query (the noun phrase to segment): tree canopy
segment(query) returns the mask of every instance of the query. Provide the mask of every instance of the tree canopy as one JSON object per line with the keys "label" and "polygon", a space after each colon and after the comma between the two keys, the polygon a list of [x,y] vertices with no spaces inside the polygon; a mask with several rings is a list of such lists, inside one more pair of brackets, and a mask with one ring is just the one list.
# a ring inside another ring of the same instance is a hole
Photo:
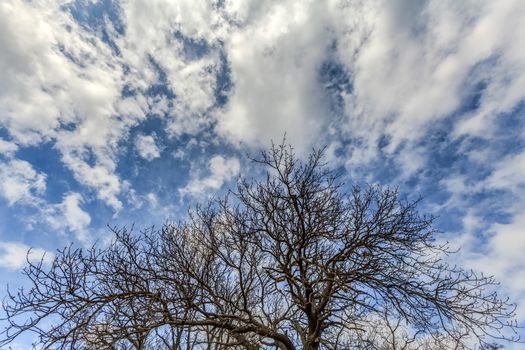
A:
{"label": "tree canopy", "polygon": [[418,202],[405,199],[395,189],[373,185],[364,187],[344,185],[337,174],[323,163],[323,151],[313,151],[306,161],[298,160],[290,146],[280,145],[262,153],[255,161],[267,171],[262,179],[240,178],[236,188],[226,196],[191,209],[187,220],[138,232],[122,228],[112,228],[116,238],[108,245],[96,245],[89,249],[68,246],[58,252],[51,266],[29,262],[24,272],[32,287],[10,293],[3,306],[9,324],[0,337],[0,345],[7,345],[24,332],[36,333],[40,347],[52,349],[282,349],[434,349],[487,347],[496,339],[507,339],[514,334],[514,306],[496,293],[494,279],[447,263],[448,246],[437,241],[432,217],[418,213]]}

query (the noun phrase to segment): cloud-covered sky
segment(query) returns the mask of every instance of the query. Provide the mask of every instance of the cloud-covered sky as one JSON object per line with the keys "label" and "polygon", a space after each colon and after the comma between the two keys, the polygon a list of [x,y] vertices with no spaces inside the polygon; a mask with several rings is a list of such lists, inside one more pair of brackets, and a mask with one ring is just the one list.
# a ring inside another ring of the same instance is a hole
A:
{"label": "cloud-covered sky", "polygon": [[326,1],[154,0],[38,0],[4,0],[0,2],[0,240],[0,283],[18,284],[27,248],[34,247],[31,259],[69,243],[85,245],[110,238],[106,225],[132,224],[142,228],[184,216],[187,205],[224,192],[241,173],[249,175],[253,168],[245,155],[286,137],[303,156],[313,147],[327,146],[327,156],[332,166],[343,169],[348,183],[378,183],[398,186],[409,198],[424,197],[423,209],[440,217],[436,223],[444,238],[461,247],[460,263],[496,276],[502,283],[502,289],[518,302],[520,319],[525,320],[525,83],[525,2],[521,0],[466,0],[392,1],[330,0]]}

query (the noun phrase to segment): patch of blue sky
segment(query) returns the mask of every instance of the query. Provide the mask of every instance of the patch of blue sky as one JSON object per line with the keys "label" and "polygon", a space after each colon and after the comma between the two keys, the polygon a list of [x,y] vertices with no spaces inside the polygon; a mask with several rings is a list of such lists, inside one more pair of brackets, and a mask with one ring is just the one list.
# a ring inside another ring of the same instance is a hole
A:
{"label": "patch of blue sky", "polygon": [[86,0],[77,0],[64,5],[64,9],[70,12],[73,17],[79,24],[83,25],[86,29],[91,30],[104,29],[106,25],[106,20],[110,20],[115,30],[120,34],[124,34],[125,30],[125,26],[121,18],[119,1],[113,0],[100,0],[96,1]]}
{"label": "patch of blue sky", "polygon": [[[373,181],[384,184],[397,184],[402,192],[412,197],[423,196],[425,205],[444,205],[455,193],[450,192],[442,182],[455,177],[460,177],[474,189],[476,185],[491,175],[494,170],[494,163],[510,155],[522,152],[525,144],[520,136],[523,132],[525,103],[520,103],[510,112],[499,115],[494,125],[493,136],[488,138],[465,136],[455,137],[453,133],[456,123],[465,115],[479,108],[485,84],[480,83],[464,98],[461,107],[449,117],[434,123],[416,145],[416,149],[425,155],[423,168],[403,182],[399,182],[398,176],[402,171],[403,163],[396,162],[404,148],[400,146],[395,153],[386,153],[382,151],[389,143],[387,136],[380,138],[378,146],[380,151],[378,159],[366,165],[366,171],[372,175]],[[463,194],[463,207],[442,207],[436,223],[440,230],[451,232],[461,231],[463,227],[462,221],[469,208],[477,208],[480,218],[487,226],[495,223],[508,224],[512,217],[507,211],[507,203],[512,200],[512,194],[502,189],[480,189]],[[471,152],[481,151],[489,149],[493,158],[491,162],[480,162],[470,156]]]}
{"label": "patch of blue sky", "polygon": [[[22,244],[28,247],[34,247],[37,249],[45,249],[46,251],[53,252],[58,248],[69,244],[72,240],[72,236],[65,232],[59,232],[47,224],[38,210],[38,208],[19,204],[15,204],[12,206],[8,206],[2,201],[0,201],[0,242],[6,242]],[[8,281],[14,281],[4,275],[10,270],[8,269],[2,269],[0,283],[4,285]],[[0,298],[2,293],[5,291],[0,291]]]}
{"label": "patch of blue sky", "polygon": [[119,55],[120,51],[112,38],[112,34],[108,31],[107,22],[108,20],[111,25],[118,35],[123,35],[125,32],[125,26],[121,18],[119,1],[115,0],[100,0],[96,1],[84,0],[78,0],[69,3],[63,6],[63,9],[69,12],[75,20],[78,23],[83,26],[86,30],[99,32],[101,40],[110,46],[115,54]]}
{"label": "patch of blue sky", "polygon": [[324,90],[326,100],[325,102],[330,112],[339,115],[343,115],[344,111],[344,95],[352,93],[353,90],[351,74],[345,66],[332,57],[328,57],[321,65],[318,70],[318,79],[320,84]]}
{"label": "patch of blue sky", "polygon": [[0,226],[1,240],[13,240],[11,239],[23,240],[32,238],[32,235],[27,233],[28,228],[30,228],[29,222],[26,220],[29,216],[27,215],[34,215],[36,211],[36,208],[15,204],[9,207],[6,202],[0,199],[0,217],[6,219],[1,221]]}
{"label": "patch of blue sky", "polygon": [[338,40],[334,38],[327,47],[325,58],[317,69],[318,78],[318,82],[325,92],[326,101],[328,108],[332,113],[341,114],[343,113],[343,94],[350,94],[353,90],[352,74],[348,69],[337,57],[337,53],[339,45]]}
{"label": "patch of blue sky", "polygon": [[[148,55],[148,59],[151,66],[155,71],[157,75],[157,82],[147,88],[146,95],[153,97],[158,96],[165,96],[169,101],[177,97],[169,86],[168,78],[166,73],[163,69],[158,63],[152,55]],[[124,89],[122,93],[124,94],[126,93],[133,94],[133,91],[128,90]]]}
{"label": "patch of blue sky", "polygon": [[[209,54],[213,50],[217,50],[219,57],[219,68],[217,72],[216,83],[214,93],[215,101],[217,107],[222,107],[227,103],[229,95],[233,85],[231,78],[231,69],[222,42],[217,42],[212,45],[203,39],[194,38],[183,35],[180,31],[175,31],[174,36],[182,45],[182,51],[186,60],[198,60]],[[153,65],[159,74],[159,81],[162,83],[166,83],[166,76],[162,69],[155,61],[152,56],[150,59]],[[166,89],[161,86],[156,86],[155,89]],[[170,96],[165,93],[166,96],[170,97]]]}
{"label": "patch of blue sky", "polygon": [[441,124],[446,127],[438,127],[432,128],[417,146],[418,148],[423,149],[427,156],[427,163],[422,173],[416,174],[420,178],[429,178],[432,180],[436,178],[443,178],[447,176],[452,172],[457,172],[461,173],[467,170],[468,157],[463,153],[461,140],[456,140],[451,137],[451,126],[449,121],[443,121]]}
{"label": "patch of blue sky", "polygon": [[[9,133],[8,129],[5,127],[1,125],[0,126],[0,139],[7,141],[11,141],[12,139],[11,135]],[[1,152],[0,155],[2,155]]]}
{"label": "patch of blue sky", "polygon": [[[473,190],[462,194],[462,200],[461,207],[450,206],[442,208],[441,216],[438,222],[440,229],[452,232],[462,230],[462,219],[469,209],[476,208],[479,219],[488,226],[495,223],[505,224],[510,222],[512,216],[508,211],[508,203],[513,201],[513,195],[509,191],[498,189],[476,188],[477,184],[488,178],[493,173],[495,163],[507,156],[521,152],[524,146],[519,134],[523,132],[523,122],[522,118],[523,106],[515,108],[511,113],[499,115],[496,123],[494,137],[487,139],[476,137],[463,137],[455,140],[451,135],[453,124],[452,117],[441,122],[439,127],[434,127],[422,141],[420,147],[424,148],[427,161],[423,172],[414,177],[418,183],[426,200],[432,203],[443,204],[452,196],[456,195],[444,187],[441,181],[458,177],[465,181],[465,185]],[[470,158],[468,153],[489,149],[493,158],[488,161],[480,162]],[[484,235],[480,231],[480,243]],[[478,105],[471,103],[471,108]]]}
{"label": "patch of blue sky", "polygon": [[[208,129],[194,135],[185,134],[174,137],[167,132],[168,124],[167,119],[171,116],[165,115],[155,115],[150,113],[142,122],[129,130],[127,137],[123,138],[119,145],[119,157],[116,172],[120,178],[128,182],[137,195],[145,196],[150,193],[155,194],[157,200],[163,204],[177,203],[181,200],[178,190],[188,183],[191,169],[198,163],[205,168],[210,157],[217,154],[225,156],[235,153],[232,147],[222,143],[212,136],[213,132],[213,124],[208,126]],[[146,90],[146,95],[150,97],[166,97],[169,106],[176,102],[177,97],[170,88],[166,72],[156,61],[154,57],[150,55],[149,62],[157,74],[157,82]],[[219,49],[220,59],[220,65],[215,90],[216,106],[220,108],[226,103],[231,86],[230,69],[226,56],[223,51]],[[183,49],[188,59],[198,59],[209,53],[210,46],[203,41],[186,37],[176,32],[175,37],[183,43]],[[145,159],[140,156],[136,147],[135,141],[139,135],[153,136],[159,148],[160,156],[149,160]],[[125,86],[122,92],[122,97],[130,97],[137,93]]]}
{"label": "patch of blue sky", "polygon": [[6,239],[9,233],[7,233],[11,230],[10,226],[12,225],[9,223],[13,220],[9,219],[13,213],[10,210],[6,203],[2,200],[0,200],[0,239]]}
{"label": "patch of blue sky", "polygon": [[525,128],[525,100],[519,103],[508,113],[504,113],[498,116],[496,120],[494,137],[496,146],[500,149],[503,154],[517,154],[525,149],[525,141],[521,136]]}
{"label": "patch of blue sky", "polygon": [[221,107],[225,106],[228,101],[230,92],[232,91],[233,83],[231,77],[231,69],[225,52],[223,48],[221,48],[220,53],[220,68],[217,73],[217,77],[214,95],[216,103],[216,106]]}
{"label": "patch of blue sky", "polygon": [[182,43],[182,50],[184,55],[186,59],[193,60],[199,59],[203,57],[209,53],[211,49],[210,45],[202,38],[194,38],[183,35],[180,31],[175,31],[174,36],[178,41]]}
{"label": "patch of blue sky", "polygon": [[[120,156],[117,168],[117,173],[122,177],[131,182],[133,188],[141,192],[145,192],[153,190],[153,186],[161,185],[157,176],[167,175],[165,171],[159,171],[158,167],[166,163],[165,167],[172,167],[171,160],[175,161],[174,157],[170,156],[170,153],[184,145],[175,140],[174,144],[170,144],[170,139],[166,131],[167,126],[165,118],[152,116],[146,119],[141,123],[131,128],[127,138],[122,140],[119,146]],[[149,160],[143,159],[139,154],[134,141],[140,135],[154,135],[160,147],[160,157]]]}
{"label": "patch of blue sky", "polygon": [[[504,113],[501,113],[494,118],[494,122],[490,125],[491,129],[488,135],[478,136],[465,136],[461,138],[461,145],[465,153],[486,149],[490,149],[494,161],[499,160],[506,156],[519,153],[523,151],[525,147],[525,142],[521,136],[525,128],[525,101],[521,101],[515,105],[512,109]],[[481,81],[476,84],[474,89],[464,98],[461,107],[446,121],[455,121],[469,115],[469,112],[475,112],[480,106],[481,101],[486,86],[485,82]],[[487,163],[486,167],[492,167],[493,163]],[[471,166],[471,164],[464,162],[465,165]]]}
{"label": "patch of blue sky", "polygon": [[[94,229],[101,227],[105,227],[109,222],[110,219],[115,216],[115,210],[102,201],[98,199],[94,190],[89,189],[85,188],[84,191],[80,192],[83,197],[84,201],[80,205],[81,209],[89,214],[91,220],[89,226]],[[120,196],[119,199],[123,201],[123,196]]]}
{"label": "patch of blue sky", "polygon": [[[209,159],[214,155],[219,154],[226,157],[235,153],[231,145],[211,140],[211,130],[206,130],[195,135],[184,134],[176,137],[169,134],[166,130],[167,126],[165,118],[150,116],[141,123],[130,129],[128,138],[119,144],[120,152],[120,157],[116,171],[119,176],[129,182],[132,188],[140,195],[155,194],[160,203],[166,204],[179,202],[180,198],[178,190],[187,184],[193,166],[198,165],[205,168]],[[154,135],[159,146],[160,156],[150,160],[145,159],[140,156],[134,142],[139,135]]]}
{"label": "patch of blue sky", "polygon": [[61,154],[54,146],[53,142],[49,141],[35,146],[20,148],[16,153],[17,158],[26,161],[31,164],[35,171],[46,174],[46,184],[45,199],[51,203],[57,203],[61,201],[64,195],[70,192],[77,192],[82,190],[83,186],[76,181],[72,173],[64,164],[61,160]]}
{"label": "patch of blue sky", "polygon": [[[35,146],[19,148],[15,154],[17,159],[30,163],[34,170],[39,173],[45,174],[46,187],[44,192],[37,196],[47,205],[59,205],[68,194],[73,192],[82,194],[83,201],[79,204],[82,209],[90,214],[92,228],[103,227],[109,223],[114,213],[113,209],[97,199],[95,191],[82,185],[77,181],[72,173],[61,160],[61,154],[54,146],[52,140]],[[20,240],[31,246],[52,248],[56,246],[55,239],[62,237],[63,242],[59,244],[65,244],[72,237],[66,238],[67,234],[59,235],[46,223],[45,214],[41,211],[40,203],[33,203],[29,205],[22,203],[15,203],[9,206],[6,201],[0,200],[0,226],[3,240]],[[93,155],[90,153],[84,158],[90,165],[94,165],[96,161]],[[2,138],[9,139],[4,129],[1,129]]]}

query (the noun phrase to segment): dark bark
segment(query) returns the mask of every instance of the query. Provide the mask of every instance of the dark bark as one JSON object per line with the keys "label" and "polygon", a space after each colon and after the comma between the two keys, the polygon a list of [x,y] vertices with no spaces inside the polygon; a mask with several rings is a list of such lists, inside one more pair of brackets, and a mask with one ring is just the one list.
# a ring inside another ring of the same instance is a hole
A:
{"label": "dark bark", "polygon": [[[370,186],[365,188],[344,186],[335,174],[322,164],[322,152],[314,152],[306,162],[297,161],[290,147],[274,147],[255,161],[270,169],[263,180],[239,180],[237,190],[225,198],[194,209],[185,223],[167,223],[161,230],[151,229],[136,234],[124,229],[113,229],[116,239],[110,246],[87,250],[68,247],[59,251],[51,268],[30,262],[25,271],[34,288],[11,293],[4,306],[9,326],[4,332],[0,345],[7,345],[23,332],[35,331],[41,344],[50,348],[101,349],[279,349],[283,350],[352,349],[422,349],[426,346],[468,348],[476,344],[488,345],[493,337],[508,338],[504,331],[513,331],[513,306],[493,293],[495,283],[493,279],[447,264],[444,258],[449,252],[447,246],[435,243],[436,232],[432,227],[433,217],[420,215],[417,210],[418,201],[403,200],[395,189]],[[53,320],[52,325],[44,324],[48,318]]]}

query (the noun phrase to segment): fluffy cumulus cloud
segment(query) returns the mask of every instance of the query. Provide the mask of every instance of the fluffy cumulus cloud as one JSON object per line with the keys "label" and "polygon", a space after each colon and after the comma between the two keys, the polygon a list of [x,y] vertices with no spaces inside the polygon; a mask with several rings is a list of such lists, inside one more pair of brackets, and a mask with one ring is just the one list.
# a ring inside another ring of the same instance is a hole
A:
{"label": "fluffy cumulus cloud", "polygon": [[319,80],[319,70],[325,60],[336,37],[331,29],[332,11],[336,10],[332,4],[325,5],[318,2],[264,2],[259,5],[254,5],[244,13],[235,12],[245,24],[240,29],[234,29],[226,39],[225,46],[230,62],[231,76],[234,82],[229,102],[225,108],[218,113],[219,131],[227,137],[238,142],[267,144],[269,139],[280,139],[286,131],[289,139],[299,148],[307,147],[326,125],[330,114],[323,98],[323,87]]}
{"label": "fluffy cumulus cloud", "polygon": [[[111,49],[98,38],[85,30],[66,12],[62,10],[59,2],[49,1],[30,3],[23,1],[5,1],[0,6],[0,15],[2,26],[2,53],[0,57],[0,68],[7,73],[0,84],[0,122],[8,131],[13,141],[20,145],[33,145],[48,141],[55,142],[62,155],[62,160],[75,175],[78,181],[99,191],[99,197],[118,209],[120,204],[116,197],[118,186],[107,182],[119,182],[113,173],[115,165],[111,155],[117,142],[130,118],[128,114],[125,122],[117,119],[122,78],[122,67],[117,57],[113,56]],[[87,160],[92,158],[94,165]]]}
{"label": "fluffy cumulus cloud", "polygon": [[0,267],[15,270],[19,269],[25,266],[28,261],[33,262],[37,262],[42,261],[49,264],[53,258],[53,253],[40,248],[32,248],[25,244],[17,242],[0,242]]}
{"label": "fluffy cumulus cloud", "polygon": [[[482,1],[425,0],[319,1],[290,0],[226,1],[68,0],[5,0],[0,3],[0,147],[0,216],[0,228],[28,230],[23,237],[32,236],[38,222],[58,246],[65,240],[77,240],[85,244],[100,238],[103,226],[114,221],[172,215],[173,203],[199,200],[223,190],[243,171],[249,172],[245,155],[285,136],[302,156],[312,147],[327,145],[329,162],[346,170],[347,180],[399,185],[404,192],[422,194],[427,207],[442,218],[436,223],[448,239],[463,248],[462,263],[497,275],[511,295],[525,305],[525,285],[520,277],[525,266],[519,255],[525,246],[523,228],[525,213],[525,38],[525,2],[518,0]],[[5,234],[1,237],[1,266],[13,268],[26,243]]]}
{"label": "fluffy cumulus cloud", "polygon": [[4,155],[5,156],[11,156],[18,148],[18,146],[14,143],[6,141],[2,139],[0,139],[0,153]]}
{"label": "fluffy cumulus cloud", "polygon": [[24,203],[29,204],[34,203],[36,198],[46,190],[46,178],[45,174],[40,173],[35,170],[30,163],[22,160],[11,160],[7,162],[0,163],[0,193],[10,206],[19,203]]}
{"label": "fluffy cumulus cloud", "polygon": [[346,98],[346,109],[349,116],[348,126],[352,134],[359,135],[365,142],[366,147],[356,148],[355,152],[369,157],[377,154],[379,139],[385,136],[389,142],[386,152],[396,152],[400,147],[411,152],[415,144],[437,123],[466,107],[469,102],[477,104],[474,109],[454,116],[454,137],[467,136],[489,137],[495,129],[494,124],[501,113],[510,112],[524,97],[523,89],[525,56],[517,43],[525,34],[520,23],[524,16],[525,8],[521,1],[483,2],[423,2],[401,1],[374,8],[361,26],[370,27],[370,31],[359,45],[359,54],[345,46],[339,52],[341,58],[354,72],[354,93]]}
{"label": "fluffy cumulus cloud", "polygon": [[87,229],[91,221],[91,217],[88,212],[83,210],[80,205],[83,200],[82,196],[78,193],[68,193],[61,202],[47,207],[44,210],[43,216],[45,220],[52,228],[61,232],[72,232],[79,241],[84,242],[91,240],[87,233]]}
{"label": "fluffy cumulus cloud", "polygon": [[182,195],[199,196],[205,195],[207,192],[212,195],[226,182],[230,180],[240,172],[240,164],[238,158],[225,158],[222,156],[218,155],[211,158],[208,164],[207,175],[202,177],[197,176],[191,179],[187,185],[180,190]]}
{"label": "fluffy cumulus cloud", "polygon": [[160,157],[160,151],[156,144],[154,136],[150,135],[140,135],[136,137],[135,145],[138,152],[141,157],[147,160],[151,160]]}

